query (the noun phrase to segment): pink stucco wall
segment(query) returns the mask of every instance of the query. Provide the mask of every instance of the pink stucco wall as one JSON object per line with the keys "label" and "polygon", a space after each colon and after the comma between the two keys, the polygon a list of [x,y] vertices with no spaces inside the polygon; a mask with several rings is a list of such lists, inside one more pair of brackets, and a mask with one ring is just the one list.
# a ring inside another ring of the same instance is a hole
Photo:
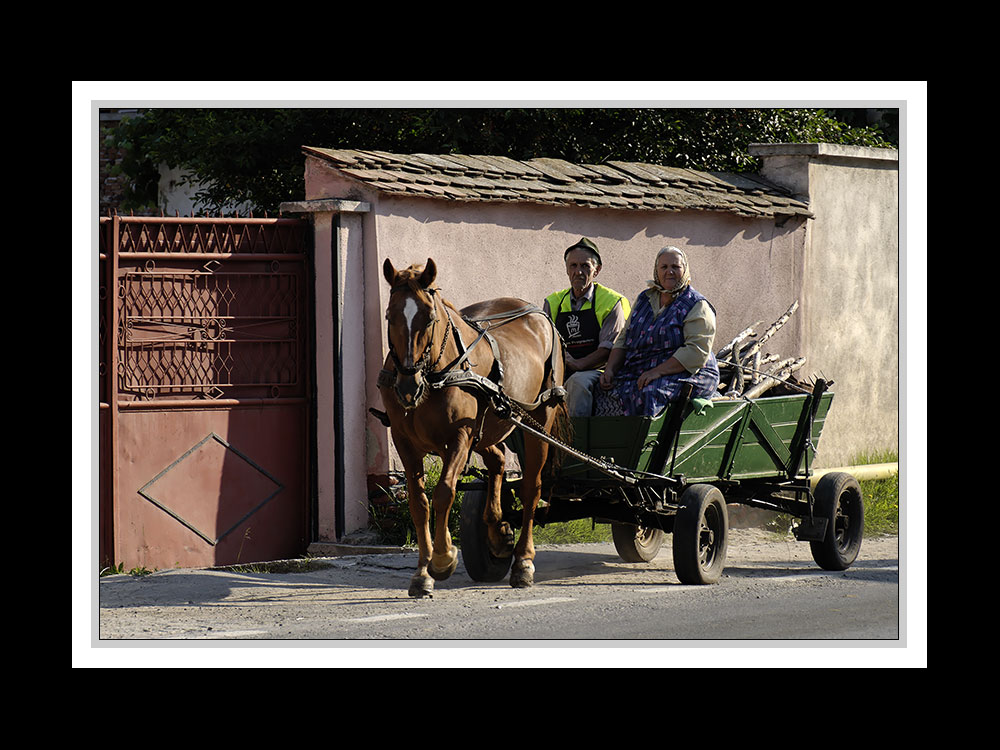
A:
{"label": "pink stucco wall", "polygon": [[[547,294],[567,286],[562,251],[584,235],[596,241],[605,262],[597,281],[634,299],[644,288],[658,250],[668,243],[682,248],[689,256],[694,286],[711,300],[718,312],[717,349],[749,324],[775,321],[799,296],[805,229],[803,220],[792,219],[779,228],[772,219],[750,219],[720,212],[685,211],[669,212],[600,209],[520,203],[459,202],[380,195],[337,173],[320,160],[308,158],[306,173],[307,199],[333,198],[367,201],[373,209],[362,217],[365,289],[362,307],[344,312],[348,319],[364,320],[365,380],[368,405],[381,407],[374,382],[385,355],[384,310],[388,292],[380,270],[386,257],[398,268],[434,258],[439,270],[438,282],[444,296],[459,307],[493,297],[515,296],[540,304]],[[369,417],[366,456],[369,473],[382,473],[390,464],[391,454],[385,429]],[[769,349],[785,356],[797,356],[801,344],[798,321],[795,317],[771,341]]]}

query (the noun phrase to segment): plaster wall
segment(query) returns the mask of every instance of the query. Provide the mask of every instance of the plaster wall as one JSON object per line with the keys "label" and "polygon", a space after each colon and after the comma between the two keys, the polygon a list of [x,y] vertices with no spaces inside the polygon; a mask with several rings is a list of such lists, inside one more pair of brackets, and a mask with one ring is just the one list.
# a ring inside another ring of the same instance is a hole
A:
{"label": "plaster wall", "polygon": [[[693,283],[716,307],[718,318],[717,349],[749,324],[774,322],[800,295],[805,232],[804,220],[790,220],[778,227],[773,219],[751,219],[720,212],[666,212],[609,210],[524,203],[466,203],[388,196],[367,189],[311,157],[306,168],[307,199],[336,198],[370,203],[372,211],[362,216],[364,299],[344,311],[344,322],[363,319],[366,406],[382,407],[375,383],[387,351],[383,318],[389,292],[380,268],[387,257],[398,269],[433,258],[439,270],[438,283],[444,296],[459,307],[494,297],[515,296],[540,305],[547,294],[568,286],[563,259],[564,249],[586,235],[599,246],[604,263],[597,281],[635,300],[651,276],[656,252],[665,245],[675,245],[689,254]],[[372,476],[399,469],[386,430],[369,415],[365,440],[367,472]],[[801,347],[801,319],[797,314],[764,348],[786,356],[799,356]]]}
{"label": "plaster wall", "polygon": [[808,201],[816,218],[809,223],[804,264],[802,327],[803,352],[808,368],[834,381],[835,402],[823,432],[817,466],[848,465],[862,452],[899,448],[899,230],[898,159],[896,151],[816,144],[759,147],[751,151],[764,156],[762,175],[791,189]]}

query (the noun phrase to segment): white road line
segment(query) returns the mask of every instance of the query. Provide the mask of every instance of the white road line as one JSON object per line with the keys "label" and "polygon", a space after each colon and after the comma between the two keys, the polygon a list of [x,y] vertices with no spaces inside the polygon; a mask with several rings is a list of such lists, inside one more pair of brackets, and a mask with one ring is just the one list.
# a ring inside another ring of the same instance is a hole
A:
{"label": "white road line", "polygon": [[356,618],[345,618],[345,622],[366,622],[364,623],[387,621],[402,619],[426,617],[429,615],[423,614],[419,614],[403,613],[401,614],[378,615]]}
{"label": "white road line", "polygon": [[554,597],[545,599],[516,601],[510,602],[503,602],[496,604],[497,608],[503,608],[529,606],[567,602],[576,600],[570,597]]}
{"label": "white road line", "polygon": [[238,630],[236,631],[214,631],[210,634],[201,635],[196,637],[196,639],[215,639],[238,638],[253,636],[265,636],[269,635],[269,631],[257,630]]}

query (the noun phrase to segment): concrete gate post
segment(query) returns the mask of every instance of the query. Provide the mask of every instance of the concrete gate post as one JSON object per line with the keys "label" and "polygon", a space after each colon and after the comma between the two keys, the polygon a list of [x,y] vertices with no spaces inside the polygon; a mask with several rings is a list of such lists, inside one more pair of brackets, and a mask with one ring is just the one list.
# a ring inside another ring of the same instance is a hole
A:
{"label": "concrete gate post", "polygon": [[310,214],[313,223],[315,287],[314,291],[316,412],[317,503],[314,541],[337,542],[346,534],[367,527],[368,513],[365,453],[357,447],[364,444],[366,413],[364,329],[364,292],[363,215],[371,210],[370,203],[330,199],[319,199],[285,203],[280,206],[282,213]]}

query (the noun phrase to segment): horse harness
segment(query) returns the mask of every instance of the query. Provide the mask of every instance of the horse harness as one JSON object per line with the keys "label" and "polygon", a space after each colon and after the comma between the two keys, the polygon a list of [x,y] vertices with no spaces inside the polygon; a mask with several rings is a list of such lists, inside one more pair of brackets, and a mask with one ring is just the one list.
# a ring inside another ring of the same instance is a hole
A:
{"label": "horse harness", "polygon": [[[410,377],[418,372],[422,373],[425,382],[435,391],[449,386],[463,388],[479,398],[486,397],[501,418],[508,418],[516,406],[522,413],[532,411],[541,405],[563,400],[566,394],[565,389],[559,386],[543,391],[533,403],[527,404],[514,401],[503,392],[503,366],[497,342],[489,331],[530,314],[544,314],[541,308],[530,304],[514,310],[478,318],[461,318],[479,333],[470,345],[466,346],[447,306],[442,305],[447,318],[446,330],[435,361],[430,362],[431,348],[429,344],[413,367],[405,367],[389,341],[389,354],[397,370],[381,369],[378,378],[378,386],[392,387],[399,400],[396,384],[397,371]],[[472,371],[468,359],[472,351],[485,338],[492,351],[494,363],[487,378]],[[447,344],[449,333],[453,334],[459,355],[441,370],[434,369],[442,359]],[[373,409],[369,409],[386,426],[390,426],[386,413]],[[426,325],[430,329],[437,323],[436,313]],[[424,291],[434,296],[438,291],[427,287]],[[551,356],[555,358],[556,350],[553,345]],[[487,328],[482,327],[480,323],[489,323]],[[560,335],[553,325],[554,334]]]}

